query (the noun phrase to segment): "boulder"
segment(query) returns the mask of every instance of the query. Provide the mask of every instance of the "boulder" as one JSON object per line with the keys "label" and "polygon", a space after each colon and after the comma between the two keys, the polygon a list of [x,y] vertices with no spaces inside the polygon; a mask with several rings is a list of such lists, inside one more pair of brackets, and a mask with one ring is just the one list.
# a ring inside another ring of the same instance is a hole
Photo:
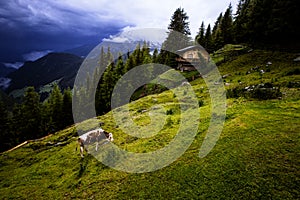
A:
{"label": "boulder", "polygon": [[292,61],[296,62],[300,62],[300,56],[296,58]]}

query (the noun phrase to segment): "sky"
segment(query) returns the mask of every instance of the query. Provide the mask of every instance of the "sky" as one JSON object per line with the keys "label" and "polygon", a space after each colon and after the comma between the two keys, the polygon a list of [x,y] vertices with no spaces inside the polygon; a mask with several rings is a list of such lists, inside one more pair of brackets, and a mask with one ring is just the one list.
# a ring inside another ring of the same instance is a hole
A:
{"label": "sky", "polygon": [[169,23],[172,15],[177,8],[182,7],[189,17],[190,27],[193,38],[198,31],[202,21],[205,21],[207,27],[210,22],[212,26],[220,13],[225,11],[230,2],[235,10],[238,0],[164,0],[94,0],[6,0],[0,2],[0,62],[4,63],[11,66],[19,67],[23,61],[34,60],[50,52],[70,49],[87,44],[96,44],[105,41],[122,41],[125,39],[115,36],[120,33],[141,28],[156,28],[167,29]]}

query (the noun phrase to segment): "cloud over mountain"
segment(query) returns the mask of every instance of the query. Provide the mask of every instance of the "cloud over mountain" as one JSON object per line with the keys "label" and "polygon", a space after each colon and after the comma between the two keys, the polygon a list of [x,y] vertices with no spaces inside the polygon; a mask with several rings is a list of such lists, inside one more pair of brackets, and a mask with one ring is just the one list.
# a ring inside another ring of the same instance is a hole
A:
{"label": "cloud over mountain", "polygon": [[[91,0],[87,1],[69,0],[54,1],[52,0],[34,1],[30,0],[10,0],[8,1],[0,1],[0,62],[10,62],[23,61],[22,55],[35,51],[43,51],[49,49],[56,51],[60,51],[77,47],[85,44],[101,42],[103,38],[107,38],[113,41],[124,41],[124,38],[112,36],[122,31],[126,31],[126,27],[143,28],[161,28],[166,29],[172,15],[176,8],[183,7],[190,18],[190,25],[192,33],[196,34],[202,20],[212,23],[223,9],[229,4],[230,0],[219,0],[215,1],[197,0],[188,1],[182,0],[167,0],[163,1],[159,0],[146,1],[126,0],[122,1],[112,0]],[[238,0],[232,0],[234,8]]]}

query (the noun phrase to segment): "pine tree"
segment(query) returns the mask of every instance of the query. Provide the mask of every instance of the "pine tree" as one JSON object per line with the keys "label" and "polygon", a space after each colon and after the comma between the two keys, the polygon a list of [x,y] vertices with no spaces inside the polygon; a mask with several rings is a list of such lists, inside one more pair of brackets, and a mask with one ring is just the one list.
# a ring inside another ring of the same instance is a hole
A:
{"label": "pine tree", "polygon": [[7,127],[8,118],[8,114],[6,106],[4,104],[1,100],[0,98],[0,122],[1,120],[0,127],[0,134],[1,134],[6,131]]}
{"label": "pine tree", "polygon": [[106,64],[104,66],[106,67],[111,64],[113,64],[114,60],[113,54],[111,52],[110,47],[108,47],[107,50],[105,61],[104,63]]}
{"label": "pine tree", "polygon": [[106,70],[103,75],[103,79],[101,85],[100,83],[99,98],[98,102],[99,100],[100,105],[98,105],[98,109],[99,109],[98,113],[100,112],[101,114],[105,113],[109,111],[111,107],[111,96],[114,86],[116,82],[116,78],[113,69],[113,63],[111,63],[106,69]]}
{"label": "pine tree", "polygon": [[204,21],[203,21],[199,29],[199,32],[196,37],[196,42],[201,45],[204,46],[205,46],[205,28]]}
{"label": "pine tree", "polygon": [[214,44],[213,50],[217,50],[222,47],[224,43],[222,35],[221,25],[223,18],[223,14],[221,13],[217,19],[214,26],[212,33],[213,44]]}
{"label": "pine tree", "polygon": [[[192,44],[191,42],[189,25],[187,13],[185,13],[183,8],[178,8],[174,13],[172,16],[171,21],[168,27],[169,31],[170,31],[167,38],[162,45],[161,58],[160,58],[162,63],[175,68],[177,67],[177,63],[175,62],[176,54],[174,54],[177,50],[184,48]],[[170,52],[174,52],[174,53],[170,53]]]}
{"label": "pine tree", "polygon": [[238,7],[237,5],[237,10],[235,15],[235,19],[233,25],[233,33],[235,37],[235,41],[239,43],[243,41],[245,42],[243,37],[244,37],[245,32],[245,28],[244,24],[246,20],[245,19],[245,12],[247,0],[239,0]]}
{"label": "pine tree", "polygon": [[15,104],[13,108],[12,126],[14,127],[13,131],[13,135],[15,138],[15,142],[18,143],[25,141],[25,137],[22,133],[25,126],[27,122],[26,122],[23,110],[21,104]]}
{"label": "pine tree", "polygon": [[300,5],[297,1],[289,0],[284,1],[282,0],[240,0],[238,5],[237,12],[235,17],[234,26],[234,34],[236,37],[237,42],[245,42],[253,46],[256,46],[266,48],[266,47],[274,49],[274,47],[278,48],[283,49],[282,47],[287,48],[290,50],[294,49],[298,49],[300,46],[300,40],[298,36],[300,31],[299,25],[300,21]]}
{"label": "pine tree", "polygon": [[[261,43],[266,43],[266,42],[272,46],[279,46],[286,47],[299,50],[298,49],[300,46],[299,32],[300,30],[299,26],[300,20],[300,4],[298,1],[286,0],[287,1],[279,0],[265,0],[261,2],[256,2],[254,9],[253,15],[255,19],[261,19],[256,23],[255,31],[262,31],[263,35],[256,35]],[[255,16],[256,12],[260,12],[260,15]]]}
{"label": "pine tree", "polygon": [[142,48],[142,64],[147,64],[151,63],[152,59],[151,60],[150,50],[149,43],[148,45],[145,41]]}
{"label": "pine tree", "polygon": [[228,44],[233,42],[233,20],[232,11],[232,7],[231,2],[225,13],[222,19],[221,24],[220,26],[222,39],[224,43],[223,44],[223,45]]}
{"label": "pine tree", "polygon": [[191,35],[191,33],[189,27],[189,22],[187,21],[189,18],[186,13],[185,13],[183,8],[177,8],[173,15],[172,16],[171,21],[168,27],[169,30],[171,30],[179,32],[183,34],[184,35]]}
{"label": "pine tree", "polygon": [[49,97],[48,102],[50,114],[50,118],[52,122],[52,126],[51,124],[52,130],[50,131],[57,131],[63,128],[64,127],[63,120],[63,100],[63,96],[60,89],[58,85],[54,85],[53,89]]}
{"label": "pine tree", "polygon": [[138,66],[142,64],[142,55],[141,46],[139,42],[136,47],[136,48],[132,54],[133,60],[134,60],[134,64],[133,68],[134,67]]}
{"label": "pine tree", "polygon": [[216,21],[212,31],[213,36],[215,36],[218,30],[219,29],[220,29],[221,24],[223,17],[223,13],[220,13],[220,14]]}
{"label": "pine tree", "polygon": [[1,100],[0,98],[0,100],[0,136],[0,150],[1,152],[10,148],[10,147],[15,144],[11,142],[13,137],[10,133],[9,126],[10,122],[8,114],[7,108]]}
{"label": "pine tree", "polygon": [[125,68],[121,52],[119,55],[115,69],[115,72],[117,80],[123,76],[126,72],[125,73]]}
{"label": "pine tree", "polygon": [[135,60],[133,56],[131,55],[130,55],[125,64],[125,72],[127,72],[136,66],[135,64]]}
{"label": "pine tree", "polygon": [[22,105],[21,112],[23,113],[23,117],[21,118],[23,122],[23,126],[21,130],[22,132],[23,139],[27,140],[28,139],[32,139],[38,137],[42,135],[41,130],[41,123],[40,102],[40,98],[39,94],[35,91],[34,87],[28,87],[25,92],[24,98],[24,102]]}
{"label": "pine tree", "polygon": [[49,102],[46,100],[42,103],[41,108],[41,128],[42,132],[46,134],[46,133],[50,133],[52,128],[52,119],[50,115],[51,114]]}
{"label": "pine tree", "polygon": [[152,63],[156,63],[159,62],[158,59],[159,55],[158,57],[158,49],[156,48],[155,47],[152,58]]}
{"label": "pine tree", "polygon": [[105,60],[106,58],[105,51],[104,53],[104,48],[102,45],[100,53],[100,57],[99,64],[100,68],[102,68],[106,67],[106,63],[107,64]]}
{"label": "pine tree", "polygon": [[64,127],[71,125],[75,122],[73,121],[72,108],[72,93],[70,88],[64,90],[62,106],[62,110],[63,124]]}
{"label": "pine tree", "polygon": [[213,44],[212,35],[211,28],[210,24],[209,24],[206,30],[205,39],[205,43],[204,48],[205,48],[207,52],[211,53],[213,50]]}

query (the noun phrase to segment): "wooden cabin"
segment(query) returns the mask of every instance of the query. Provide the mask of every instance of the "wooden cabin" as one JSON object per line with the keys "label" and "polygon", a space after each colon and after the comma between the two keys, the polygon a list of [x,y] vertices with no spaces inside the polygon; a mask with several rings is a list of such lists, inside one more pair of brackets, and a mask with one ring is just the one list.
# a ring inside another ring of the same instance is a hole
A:
{"label": "wooden cabin", "polygon": [[188,71],[194,71],[197,69],[194,67],[198,66],[201,67],[201,62],[200,57],[202,57],[203,61],[208,62],[210,58],[209,55],[203,47],[199,45],[195,45],[197,46],[190,46],[183,49],[181,49],[175,52],[179,55],[178,56],[176,59],[178,65],[177,69],[181,71],[181,72]]}

